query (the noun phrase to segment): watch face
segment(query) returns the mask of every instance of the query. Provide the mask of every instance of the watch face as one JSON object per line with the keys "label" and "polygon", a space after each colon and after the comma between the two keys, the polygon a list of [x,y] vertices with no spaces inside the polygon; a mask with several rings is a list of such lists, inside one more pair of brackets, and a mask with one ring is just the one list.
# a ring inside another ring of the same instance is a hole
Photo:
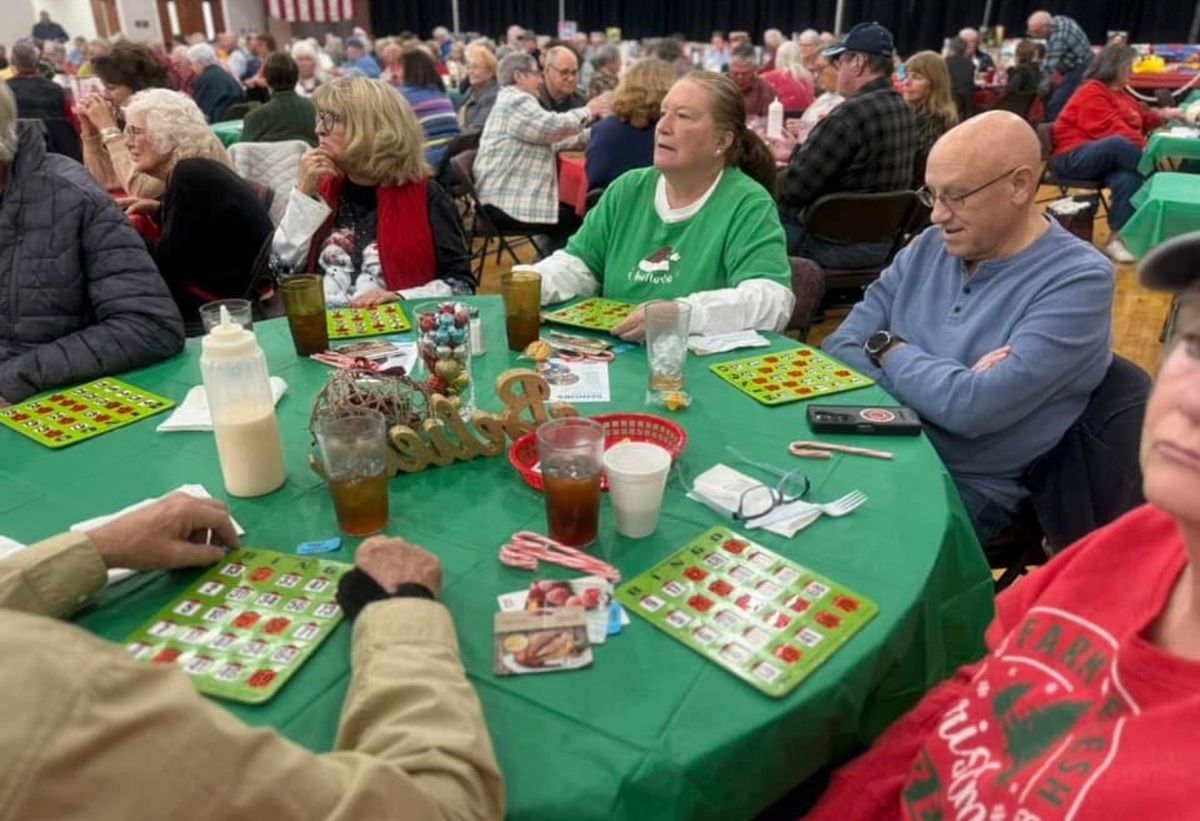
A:
{"label": "watch face", "polygon": [[876,332],[869,337],[866,343],[867,350],[873,353],[878,353],[886,346],[891,339],[891,335],[888,331],[882,330]]}

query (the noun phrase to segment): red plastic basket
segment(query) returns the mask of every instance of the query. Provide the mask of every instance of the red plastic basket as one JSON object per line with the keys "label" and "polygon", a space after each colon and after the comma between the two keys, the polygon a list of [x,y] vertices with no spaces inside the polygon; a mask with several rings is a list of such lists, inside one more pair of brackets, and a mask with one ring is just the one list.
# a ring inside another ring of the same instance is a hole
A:
{"label": "red plastic basket", "polygon": [[[603,425],[606,432],[605,449],[626,441],[654,443],[669,451],[674,459],[685,449],[688,438],[686,432],[675,423],[659,416],[641,413],[617,413],[590,417],[595,421]],[[509,460],[529,485],[540,492],[543,488],[542,475],[533,468],[538,462],[538,454],[536,432],[531,432],[516,440],[509,449]],[[607,477],[602,475],[602,489],[607,490]]]}

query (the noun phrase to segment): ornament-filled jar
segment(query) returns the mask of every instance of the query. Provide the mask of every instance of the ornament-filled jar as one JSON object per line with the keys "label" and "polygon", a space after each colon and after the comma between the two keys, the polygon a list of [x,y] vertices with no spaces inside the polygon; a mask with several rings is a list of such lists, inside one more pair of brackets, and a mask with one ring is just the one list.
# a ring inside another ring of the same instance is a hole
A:
{"label": "ornament-filled jar", "polygon": [[418,353],[427,373],[426,382],[431,392],[448,398],[464,419],[469,419],[474,409],[474,385],[471,370],[469,311],[465,304],[453,302],[419,304],[415,309],[418,332]]}

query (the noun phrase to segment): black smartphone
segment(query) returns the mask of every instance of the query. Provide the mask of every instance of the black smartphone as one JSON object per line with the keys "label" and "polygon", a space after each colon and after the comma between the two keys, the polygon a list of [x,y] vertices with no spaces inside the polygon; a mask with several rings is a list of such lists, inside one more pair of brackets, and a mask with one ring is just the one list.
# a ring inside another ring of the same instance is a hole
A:
{"label": "black smartphone", "polygon": [[910,408],[901,406],[889,407],[827,405],[809,405],[807,411],[809,424],[814,432],[871,434],[876,435],[918,435],[922,428],[918,414]]}

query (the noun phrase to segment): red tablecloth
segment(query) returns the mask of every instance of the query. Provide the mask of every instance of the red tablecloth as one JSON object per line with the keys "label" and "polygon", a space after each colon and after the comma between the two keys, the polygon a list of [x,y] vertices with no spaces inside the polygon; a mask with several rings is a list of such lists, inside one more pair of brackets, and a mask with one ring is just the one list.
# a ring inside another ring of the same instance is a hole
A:
{"label": "red tablecloth", "polygon": [[991,109],[1004,94],[1006,90],[1006,86],[1002,85],[993,85],[989,86],[977,87],[974,92],[972,101],[974,111],[978,112]]}
{"label": "red tablecloth", "polygon": [[585,213],[588,188],[584,158],[583,154],[558,154],[558,174],[559,196],[560,202],[573,207],[578,215],[582,217]]}
{"label": "red tablecloth", "polygon": [[1156,89],[1160,88],[1177,89],[1182,87],[1194,79],[1196,73],[1191,71],[1175,71],[1171,72],[1132,74],[1129,85],[1136,89]]}

